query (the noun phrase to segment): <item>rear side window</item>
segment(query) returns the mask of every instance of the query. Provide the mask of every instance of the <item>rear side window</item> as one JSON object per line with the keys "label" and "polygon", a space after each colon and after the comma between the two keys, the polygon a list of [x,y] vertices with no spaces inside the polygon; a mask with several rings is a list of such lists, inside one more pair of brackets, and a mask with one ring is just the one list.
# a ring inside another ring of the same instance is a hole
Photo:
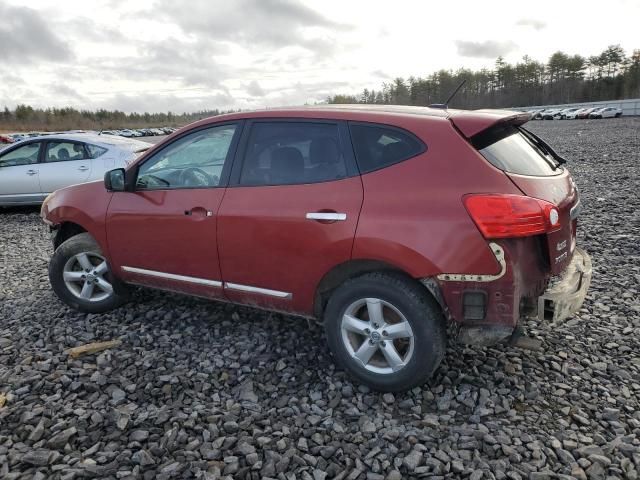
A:
{"label": "rear side window", "polygon": [[346,166],[340,145],[338,125],[331,123],[297,122],[256,122],[251,128],[239,183],[247,186],[306,184],[337,180],[347,176]]}
{"label": "rear side window", "polygon": [[508,125],[485,132],[473,138],[472,143],[491,164],[505,172],[530,176],[552,176],[561,173],[562,169],[556,166],[554,159],[532,139],[527,136],[523,131],[516,127]]}
{"label": "rear side window", "polygon": [[108,151],[107,149],[96,145],[90,144],[86,144],[86,146],[92,159],[94,159],[99,157]]}
{"label": "rear side window", "polygon": [[426,150],[426,146],[414,136],[400,129],[379,125],[350,124],[351,136],[358,166],[362,174],[386,167],[418,155]]}

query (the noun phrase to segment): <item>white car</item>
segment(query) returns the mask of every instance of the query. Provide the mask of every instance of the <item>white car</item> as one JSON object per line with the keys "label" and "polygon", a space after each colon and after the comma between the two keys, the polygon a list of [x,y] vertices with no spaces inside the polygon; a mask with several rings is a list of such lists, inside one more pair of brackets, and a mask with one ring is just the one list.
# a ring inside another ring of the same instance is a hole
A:
{"label": "white car", "polygon": [[615,107],[604,107],[590,113],[589,118],[601,119],[602,118],[616,118],[622,116],[622,109]]}
{"label": "white car", "polygon": [[587,108],[585,107],[581,107],[565,113],[564,115],[565,119],[578,119],[577,115],[581,113],[585,110],[587,110]]}
{"label": "white car", "polygon": [[567,108],[562,110],[556,114],[556,117],[563,120],[569,118],[575,118],[575,116],[571,116],[577,111],[581,108],[575,107],[571,107],[573,108]]}
{"label": "white car", "polygon": [[52,192],[66,186],[102,179],[107,171],[124,167],[137,156],[149,148],[151,144],[137,140],[127,139],[119,137],[84,133],[86,134],[58,134],[29,138],[0,150],[0,206],[40,204]]}

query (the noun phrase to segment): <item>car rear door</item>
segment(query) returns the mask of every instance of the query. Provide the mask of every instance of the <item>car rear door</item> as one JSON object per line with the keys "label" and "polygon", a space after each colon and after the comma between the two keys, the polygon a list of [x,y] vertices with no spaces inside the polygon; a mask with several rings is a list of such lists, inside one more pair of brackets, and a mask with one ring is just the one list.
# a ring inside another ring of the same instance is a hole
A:
{"label": "car rear door", "polygon": [[92,165],[90,156],[82,142],[67,140],[49,140],[45,142],[44,152],[41,163],[39,165],[39,178],[41,191],[45,195],[63,187],[86,182],[90,177]]}
{"label": "car rear door", "polygon": [[212,298],[221,298],[223,294],[218,256],[217,233],[217,214],[228,180],[230,166],[242,123],[235,122],[199,128],[183,134],[130,169],[127,174],[135,179],[135,191],[115,192],[109,206],[106,221],[108,249],[113,269],[119,277],[128,282]]}
{"label": "car rear door", "polygon": [[0,154],[0,205],[5,204],[36,203],[42,200],[43,196],[40,191],[40,185],[38,179],[38,172],[39,168],[38,161],[42,144],[38,141],[35,142],[24,142],[3,150]]}
{"label": "car rear door", "polygon": [[346,125],[340,122],[296,119],[260,120],[248,122],[234,167],[231,182],[223,200],[218,217],[218,233],[221,268],[227,298],[235,302],[308,315],[312,315],[315,290],[322,277],[333,267],[350,259],[355,231],[363,198],[362,183],[354,162]]}

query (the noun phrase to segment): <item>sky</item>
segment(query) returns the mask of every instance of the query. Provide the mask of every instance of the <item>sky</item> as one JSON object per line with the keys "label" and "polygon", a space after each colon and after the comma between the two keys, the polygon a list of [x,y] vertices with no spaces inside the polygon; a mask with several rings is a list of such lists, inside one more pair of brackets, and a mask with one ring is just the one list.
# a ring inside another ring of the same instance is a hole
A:
{"label": "sky", "polygon": [[640,16],[640,0],[608,0],[592,8],[592,0],[538,0],[524,3],[504,0],[430,2],[426,0],[88,0],[0,0],[0,107],[27,104],[37,107],[72,107],[92,110],[101,108],[135,112],[189,112],[216,109],[249,109],[321,102],[332,94],[357,94],[364,88],[375,89],[396,77],[425,76],[440,69],[492,67],[499,54],[512,63],[526,56],[545,62],[555,50],[587,56],[599,53],[609,45],[619,44],[628,52],[640,48],[637,21]]}

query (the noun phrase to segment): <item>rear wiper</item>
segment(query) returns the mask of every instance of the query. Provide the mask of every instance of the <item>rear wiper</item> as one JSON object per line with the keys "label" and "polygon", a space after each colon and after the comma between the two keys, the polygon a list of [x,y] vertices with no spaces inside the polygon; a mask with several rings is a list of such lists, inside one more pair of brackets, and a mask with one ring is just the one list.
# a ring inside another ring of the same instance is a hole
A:
{"label": "rear wiper", "polygon": [[555,152],[546,142],[536,135],[524,128],[520,126],[520,131],[531,141],[537,146],[544,152],[551,156],[558,164],[558,165],[562,165],[567,163],[566,159]]}

